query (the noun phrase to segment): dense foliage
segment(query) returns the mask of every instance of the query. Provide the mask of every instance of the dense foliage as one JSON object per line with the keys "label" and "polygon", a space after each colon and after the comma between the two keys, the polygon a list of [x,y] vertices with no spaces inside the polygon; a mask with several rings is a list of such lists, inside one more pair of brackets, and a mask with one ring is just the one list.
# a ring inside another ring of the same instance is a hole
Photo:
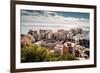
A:
{"label": "dense foliage", "polygon": [[59,60],[61,61],[66,60],[77,60],[77,59],[74,55],[67,53],[69,54],[67,54],[60,56]]}
{"label": "dense foliage", "polygon": [[61,55],[59,56],[54,53],[48,53],[48,51],[46,47],[42,46],[38,46],[34,44],[33,44],[29,46],[25,46],[21,48],[21,62],[38,62],[51,61],[58,61],[71,60],[76,60],[76,57],[74,55],[70,54]]}

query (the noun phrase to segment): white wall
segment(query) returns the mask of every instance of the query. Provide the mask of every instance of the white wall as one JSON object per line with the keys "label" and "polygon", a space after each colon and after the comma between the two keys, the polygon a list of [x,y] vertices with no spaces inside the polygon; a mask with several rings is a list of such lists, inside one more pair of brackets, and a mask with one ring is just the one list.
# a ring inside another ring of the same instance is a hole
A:
{"label": "white wall", "polygon": [[[0,0],[0,73],[10,73],[10,70],[9,72],[10,68],[10,0]],[[38,1],[49,2],[64,3],[80,4],[86,4],[93,5],[97,5],[97,36],[98,34],[97,38],[98,36],[97,43],[97,62],[98,60],[97,64],[97,68],[91,68],[75,69],[70,69],[66,70],[68,69],[62,70],[58,70],[48,71],[34,72],[35,73],[58,73],[56,72],[61,73],[59,72],[66,73],[99,73],[100,71],[100,57],[99,59],[100,53],[100,47],[99,45],[100,41],[99,43],[100,37],[99,39],[100,35],[100,32],[99,34],[100,28],[100,0],[32,0],[34,1]],[[32,73],[33,73],[33,72],[29,72]]]}

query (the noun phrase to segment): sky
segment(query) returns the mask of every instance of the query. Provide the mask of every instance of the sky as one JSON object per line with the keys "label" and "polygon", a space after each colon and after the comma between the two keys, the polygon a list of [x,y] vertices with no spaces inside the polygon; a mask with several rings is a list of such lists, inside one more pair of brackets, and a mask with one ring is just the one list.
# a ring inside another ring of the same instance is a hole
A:
{"label": "sky", "polygon": [[21,33],[27,33],[29,29],[34,29],[34,30],[38,29],[36,30],[41,29],[49,29],[53,30],[54,29],[59,29],[57,28],[61,29],[65,29],[77,27],[84,27],[82,26],[87,27],[89,27],[90,24],[89,23],[90,16],[89,13],[85,13],[73,12],[68,12],[54,11],[50,11],[36,10],[21,10]]}

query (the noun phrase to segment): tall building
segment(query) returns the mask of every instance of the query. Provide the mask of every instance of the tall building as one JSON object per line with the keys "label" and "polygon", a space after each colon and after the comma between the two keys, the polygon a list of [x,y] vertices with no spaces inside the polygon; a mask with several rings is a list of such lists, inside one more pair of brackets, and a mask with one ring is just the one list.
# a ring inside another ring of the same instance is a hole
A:
{"label": "tall building", "polygon": [[63,44],[59,43],[57,44],[56,45],[54,48],[55,53],[59,55],[63,55]]}

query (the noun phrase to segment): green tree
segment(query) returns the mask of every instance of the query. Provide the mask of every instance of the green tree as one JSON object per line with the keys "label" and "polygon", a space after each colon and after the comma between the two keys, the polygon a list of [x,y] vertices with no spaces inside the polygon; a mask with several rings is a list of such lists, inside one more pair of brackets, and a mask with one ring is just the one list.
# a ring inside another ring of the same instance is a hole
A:
{"label": "green tree", "polygon": [[62,55],[59,57],[59,61],[70,60],[77,60],[77,58],[72,54],[64,54],[66,55]]}
{"label": "green tree", "polygon": [[34,44],[30,46],[25,46],[22,48],[21,49],[21,62],[37,62],[44,61],[45,57],[47,53],[47,49],[44,47],[38,46]]}
{"label": "green tree", "polygon": [[77,60],[77,59],[74,55],[70,54],[61,55],[59,56],[54,53],[49,53],[46,47],[40,46],[38,46],[34,44],[33,44],[29,46],[25,46],[21,48],[21,62],[38,62],[51,61],[59,61],[72,60]]}
{"label": "green tree", "polygon": [[51,54],[48,53],[45,58],[45,61],[57,61],[58,59],[58,58],[55,53],[49,53]]}
{"label": "green tree", "polygon": [[30,62],[34,61],[35,54],[36,48],[37,50],[37,45],[33,44],[35,45],[27,46],[23,46],[25,47],[21,48],[21,62]]}

